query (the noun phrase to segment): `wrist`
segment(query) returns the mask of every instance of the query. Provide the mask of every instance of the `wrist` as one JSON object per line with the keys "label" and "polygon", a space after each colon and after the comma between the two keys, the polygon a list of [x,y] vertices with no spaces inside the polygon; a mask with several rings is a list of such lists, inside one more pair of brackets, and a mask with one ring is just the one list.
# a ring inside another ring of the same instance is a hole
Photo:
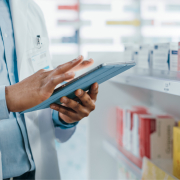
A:
{"label": "wrist", "polygon": [[13,103],[11,97],[10,98],[11,92],[11,86],[6,86],[5,89],[5,95],[7,107],[10,112],[13,112],[14,107],[13,109]]}
{"label": "wrist", "polygon": [[57,113],[59,114],[59,120],[62,124],[67,125],[72,123],[68,123],[64,120],[63,119],[63,115],[61,113]]}
{"label": "wrist", "polygon": [[[77,122],[66,122],[65,117],[66,116],[61,113],[59,113],[59,120],[63,125],[68,126],[75,126],[79,123]],[[69,119],[69,121],[70,121],[70,120]]]}

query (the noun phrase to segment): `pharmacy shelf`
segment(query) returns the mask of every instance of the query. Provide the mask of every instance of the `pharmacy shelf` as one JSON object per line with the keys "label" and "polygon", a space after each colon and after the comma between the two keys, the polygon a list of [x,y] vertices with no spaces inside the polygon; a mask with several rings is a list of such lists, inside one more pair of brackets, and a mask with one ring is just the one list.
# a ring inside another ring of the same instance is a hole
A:
{"label": "pharmacy shelf", "polygon": [[176,73],[175,73],[168,75],[164,75],[164,78],[162,75],[160,76],[151,75],[147,73],[138,74],[136,73],[125,73],[120,75],[119,75],[110,80],[112,81],[111,82],[119,83],[133,86],[146,89],[170,94],[180,96],[180,79],[176,77],[180,76]]}
{"label": "pharmacy shelf", "polygon": [[123,163],[126,168],[130,170],[135,176],[136,174],[137,179],[141,179],[142,174],[141,169],[129,160],[125,155],[120,152],[115,144],[114,142],[114,144],[109,142],[108,140],[104,140],[103,143],[103,147],[106,152],[115,159],[121,163]]}
{"label": "pharmacy shelf", "polygon": [[76,29],[78,29],[83,26],[91,26],[91,21],[60,21],[62,20],[58,21],[58,26],[71,26],[75,28]]}

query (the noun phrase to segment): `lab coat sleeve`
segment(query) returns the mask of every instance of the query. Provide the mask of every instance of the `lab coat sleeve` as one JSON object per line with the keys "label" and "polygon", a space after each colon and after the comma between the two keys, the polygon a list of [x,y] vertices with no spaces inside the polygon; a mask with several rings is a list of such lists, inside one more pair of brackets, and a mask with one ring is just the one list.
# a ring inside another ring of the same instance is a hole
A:
{"label": "lab coat sleeve", "polygon": [[60,142],[63,143],[67,141],[71,138],[74,133],[76,129],[76,125],[79,123],[68,124],[61,120],[60,121],[59,114],[58,112],[53,110],[52,115],[52,117],[55,129],[55,135],[57,139],[59,139]]}
{"label": "lab coat sleeve", "polygon": [[62,129],[67,129],[75,127],[78,123],[79,122],[77,122],[70,124],[69,124],[65,122],[61,119],[60,120],[59,113],[60,112],[53,110],[52,119],[53,117],[54,126],[56,127],[60,127]]}
{"label": "lab coat sleeve", "polygon": [[67,141],[71,138],[74,133],[76,129],[76,125],[75,127],[67,129],[62,129],[59,127],[55,127],[55,135],[58,140],[62,143],[66,142]]}
{"label": "lab coat sleeve", "polygon": [[6,102],[5,91],[5,86],[0,86],[0,120],[7,119],[9,118],[9,113]]}

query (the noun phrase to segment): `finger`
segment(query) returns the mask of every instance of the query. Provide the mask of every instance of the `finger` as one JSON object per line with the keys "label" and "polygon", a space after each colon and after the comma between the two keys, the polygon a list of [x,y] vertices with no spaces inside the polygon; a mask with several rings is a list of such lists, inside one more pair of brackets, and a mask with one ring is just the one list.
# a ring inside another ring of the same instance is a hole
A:
{"label": "finger", "polygon": [[51,77],[49,79],[47,83],[45,83],[45,88],[47,91],[51,91],[59,84],[69,79],[70,79],[74,78],[75,74],[74,72],[71,72],[63,74],[57,76]]}
{"label": "finger", "polygon": [[52,76],[61,74],[65,73],[69,71],[78,65],[83,61],[83,56],[79,56],[78,58],[73,60],[69,62],[59,66],[55,69],[53,71],[51,74]]}
{"label": "finger", "polygon": [[59,112],[65,115],[71,119],[72,119],[74,120],[68,123],[75,123],[73,122],[77,121],[81,120],[81,117],[76,112],[71,109],[67,107],[61,106],[63,105],[51,104],[50,108]]}
{"label": "finger", "polygon": [[80,89],[78,89],[75,93],[75,95],[79,98],[83,105],[92,111],[95,109],[95,103],[94,102],[88,94],[88,93]]}
{"label": "finger", "polygon": [[86,117],[89,116],[90,111],[88,109],[77,102],[73,100],[66,97],[62,97],[60,100],[61,103],[65,104],[66,107],[70,108],[76,112],[82,117]]}
{"label": "finger", "polygon": [[91,87],[90,91],[88,92],[90,93],[88,93],[92,100],[96,101],[97,99],[97,98],[99,87],[98,83],[94,83]]}
{"label": "finger", "polygon": [[90,58],[91,59],[87,60],[84,61],[80,64],[72,69],[74,71],[78,71],[89,67],[93,65],[94,61],[94,60]]}

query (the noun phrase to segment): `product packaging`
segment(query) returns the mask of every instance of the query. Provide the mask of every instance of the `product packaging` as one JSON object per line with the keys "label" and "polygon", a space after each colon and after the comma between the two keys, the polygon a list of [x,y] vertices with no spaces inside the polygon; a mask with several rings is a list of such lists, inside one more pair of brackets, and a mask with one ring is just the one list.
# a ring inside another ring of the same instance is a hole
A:
{"label": "product packaging", "polygon": [[117,123],[117,139],[118,145],[119,145],[129,151],[133,150],[132,149],[132,131],[135,131],[135,127],[133,125],[133,114],[136,113],[146,113],[147,111],[148,110],[144,107],[139,106],[135,106],[133,107],[126,107],[120,108],[122,107],[116,107]]}
{"label": "product packaging", "polygon": [[158,44],[155,44],[153,50],[152,66],[153,69],[159,70],[163,70],[167,71],[169,70],[169,66],[168,62],[169,58],[170,44],[171,43],[162,43]]}
{"label": "product packaging", "polygon": [[138,137],[138,132],[139,124],[137,119],[135,118],[134,120],[134,116],[142,114],[147,114],[147,109],[143,107],[133,107],[132,109],[128,109],[126,115],[126,124],[125,129],[126,127],[125,131],[127,132],[126,134],[126,138],[125,136],[124,142],[126,142],[126,144],[125,149],[126,149],[132,153],[133,154],[138,156],[136,157],[139,157],[138,153],[135,152],[137,152],[139,148]]}
{"label": "product packaging", "polygon": [[180,71],[180,41],[178,44],[178,66],[177,71]]}
{"label": "product packaging", "polygon": [[167,169],[163,167],[162,169],[162,165],[165,166],[163,165],[170,166],[168,165],[172,166],[172,163],[169,163],[169,160],[162,160],[161,165],[153,163],[155,162],[150,160],[149,159],[144,157],[143,159],[142,174],[142,180],[177,180],[174,176],[173,178],[170,168]]}
{"label": "product packaging", "polygon": [[[138,64],[138,60],[139,50],[140,46],[136,44],[136,45],[133,46],[133,59],[136,63],[137,64]],[[136,66],[137,66],[137,65],[136,64]]]}
{"label": "product packaging", "polygon": [[141,45],[139,48],[138,54],[137,65],[138,68],[149,69],[150,67],[150,51],[151,49],[149,44],[143,44],[145,45]]}
{"label": "product packaging", "polygon": [[125,63],[126,62],[134,60],[133,59],[134,52],[133,49],[133,45],[125,45],[124,58]]}
{"label": "product packaging", "polygon": [[[135,123],[133,117],[136,114],[147,113],[147,108],[140,106],[136,106],[132,107],[123,107],[125,108],[118,107],[116,108],[117,116],[117,141],[119,150],[128,158],[140,168],[142,167],[142,159],[139,154],[139,140],[138,132],[139,120],[137,123],[135,119]],[[135,148],[133,147],[134,145],[135,147]],[[135,140],[135,144],[134,142]]]}
{"label": "product packaging", "polygon": [[173,134],[173,172],[174,176],[180,179],[180,127],[174,127]]}
{"label": "product packaging", "polygon": [[125,109],[124,109],[120,107],[116,107],[116,115],[117,123],[116,121],[117,127],[117,140],[118,146],[119,144],[122,148],[123,146],[123,132],[124,134],[123,127],[123,122],[125,118]]}
{"label": "product packaging", "polygon": [[140,120],[140,137],[139,135],[140,141],[140,155],[143,159],[144,156],[150,159],[168,159],[172,158],[172,146],[173,132],[173,128],[175,124],[175,122],[173,118],[169,116],[156,116],[156,117],[149,115],[141,115],[139,116]]}
{"label": "product packaging", "polygon": [[180,63],[179,65],[180,62],[178,60],[178,43],[170,43],[170,56],[169,65],[170,71],[179,71],[180,70],[179,66],[180,68]]}
{"label": "product packaging", "polygon": [[152,56],[152,68],[157,70],[172,71],[178,71],[178,66],[180,66],[178,63],[178,43],[162,43],[158,44],[155,44],[153,49]]}

